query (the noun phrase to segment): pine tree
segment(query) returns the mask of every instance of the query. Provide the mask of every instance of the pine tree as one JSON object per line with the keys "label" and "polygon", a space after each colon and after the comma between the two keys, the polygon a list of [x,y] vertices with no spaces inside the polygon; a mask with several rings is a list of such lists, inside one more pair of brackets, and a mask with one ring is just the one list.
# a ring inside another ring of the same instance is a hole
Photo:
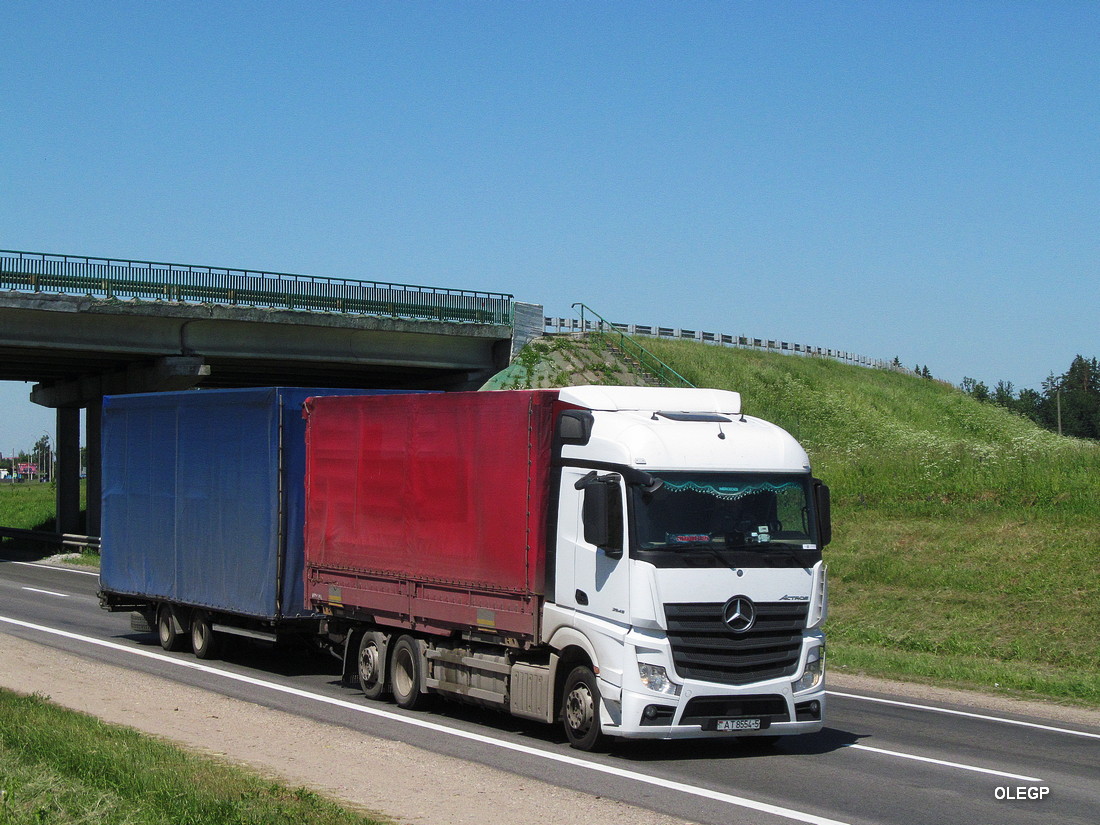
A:
{"label": "pine tree", "polygon": [[1001,380],[995,385],[992,396],[992,400],[997,404],[1011,409],[1015,409],[1015,391],[1012,382]]}
{"label": "pine tree", "polygon": [[989,391],[987,386],[982,382],[970,377],[964,377],[962,382],[961,389],[969,395],[979,401],[987,401],[989,398]]}
{"label": "pine tree", "polygon": [[1037,414],[1035,418],[1043,426],[1054,431],[1060,430],[1064,435],[1087,438],[1100,439],[1100,366],[1096,358],[1087,359],[1077,354],[1066,372],[1057,377],[1052,372],[1042,384],[1043,391],[1040,399],[1035,406]]}

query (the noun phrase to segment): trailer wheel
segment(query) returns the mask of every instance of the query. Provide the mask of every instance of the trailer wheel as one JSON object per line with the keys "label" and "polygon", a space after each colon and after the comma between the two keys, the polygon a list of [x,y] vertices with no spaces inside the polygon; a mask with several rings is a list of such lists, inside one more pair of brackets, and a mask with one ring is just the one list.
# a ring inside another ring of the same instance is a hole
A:
{"label": "trailer wheel", "polygon": [[600,698],[596,678],[590,667],[581,665],[573,669],[565,680],[561,712],[563,723],[568,740],[573,748],[585,751],[598,750],[604,743],[606,738],[602,732],[600,720]]}
{"label": "trailer wheel", "polygon": [[212,629],[209,615],[204,611],[198,610],[193,613],[191,624],[191,641],[194,654],[200,659],[212,659],[216,657],[220,646],[220,640]]}
{"label": "trailer wheel", "polygon": [[404,634],[395,642],[390,660],[390,682],[395,701],[398,706],[405,709],[413,709],[421,705],[425,694],[420,693],[423,680],[419,647],[415,639]]}
{"label": "trailer wheel", "polygon": [[155,612],[147,610],[130,612],[130,626],[132,631],[138,633],[150,633],[155,632]]}
{"label": "trailer wheel", "polygon": [[363,634],[360,642],[357,662],[359,682],[361,689],[365,696],[370,699],[378,699],[386,692],[386,645],[385,635],[378,632],[368,631]]}
{"label": "trailer wheel", "polygon": [[162,604],[157,611],[156,622],[156,628],[160,645],[166,651],[178,650],[181,646],[181,634],[177,632],[177,626],[172,607],[166,604]]}

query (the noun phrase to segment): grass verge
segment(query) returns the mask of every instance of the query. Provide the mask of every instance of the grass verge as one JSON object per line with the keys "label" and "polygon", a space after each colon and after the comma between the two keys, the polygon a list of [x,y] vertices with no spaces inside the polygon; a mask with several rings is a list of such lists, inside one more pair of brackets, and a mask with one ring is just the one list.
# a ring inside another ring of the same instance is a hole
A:
{"label": "grass verge", "polygon": [[904,680],[928,682],[1100,707],[1100,536],[1100,443],[1057,436],[1002,408],[977,402],[950,385],[893,371],[857,367],[826,359],[764,353],[688,342],[646,339],[645,346],[696,385],[741,391],[746,412],[782,425],[806,446],[817,474],[830,485],[833,495],[834,541],[825,552],[830,568],[829,658],[833,668]]}
{"label": "grass verge", "polygon": [[[9,481],[0,483],[0,525],[11,528],[30,529],[49,531],[54,529],[56,509],[56,487],[51,483],[14,483]],[[84,485],[82,482],[81,491],[83,504]]]}
{"label": "grass verge", "polygon": [[827,630],[832,665],[848,671],[970,688],[1028,698],[1048,698],[1075,704],[1100,706],[1100,644],[1093,630],[1100,621],[1095,548],[1100,546],[1100,523],[1084,515],[1044,512],[1038,509],[971,513],[910,514],[892,508],[848,506],[833,512],[837,524],[836,541],[826,550],[830,567],[831,604]]}
{"label": "grass verge", "polygon": [[[55,484],[43,483],[22,483],[2,482],[0,486],[0,524],[4,527],[51,532],[55,529],[56,489]],[[43,558],[66,551],[56,544],[26,539],[6,539],[0,539],[0,553],[12,558],[28,559]],[[67,554],[66,562],[98,568],[100,562],[98,553],[85,551],[78,554]],[[81,482],[81,506],[83,506],[87,487]]]}
{"label": "grass verge", "polygon": [[184,822],[188,825],[275,825],[333,825],[350,823],[376,825],[382,821],[347,810],[305,788],[288,788],[223,762],[189,753],[147,736],[53,705],[42,696],[23,696],[0,689],[0,825],[55,823],[62,825],[147,825]]}

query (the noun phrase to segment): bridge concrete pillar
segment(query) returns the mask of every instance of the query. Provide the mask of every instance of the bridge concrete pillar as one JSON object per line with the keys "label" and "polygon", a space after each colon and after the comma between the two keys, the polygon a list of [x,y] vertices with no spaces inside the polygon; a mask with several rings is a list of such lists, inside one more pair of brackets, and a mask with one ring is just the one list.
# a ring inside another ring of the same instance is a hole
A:
{"label": "bridge concrete pillar", "polygon": [[102,403],[87,406],[85,424],[87,475],[86,484],[86,511],[87,515],[86,534],[92,536],[100,536],[102,508],[101,446],[102,442]]}
{"label": "bridge concrete pillar", "polygon": [[80,407],[63,407],[56,410],[56,526],[59,533],[79,533],[80,523],[79,451],[80,447]]}

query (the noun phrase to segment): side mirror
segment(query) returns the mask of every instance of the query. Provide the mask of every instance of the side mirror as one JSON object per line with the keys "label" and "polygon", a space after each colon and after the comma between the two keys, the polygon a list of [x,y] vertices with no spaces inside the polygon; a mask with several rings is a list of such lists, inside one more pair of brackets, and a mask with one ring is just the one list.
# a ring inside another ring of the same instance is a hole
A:
{"label": "side mirror", "polygon": [[585,410],[566,410],[560,415],[558,425],[557,434],[562,444],[577,445],[583,446],[588,444],[591,437],[594,419],[592,412]]}
{"label": "side mirror", "polygon": [[813,483],[814,500],[819,540],[822,548],[832,541],[831,519],[831,501],[829,488],[820,480],[814,478]]}
{"label": "side mirror", "polygon": [[623,509],[618,475],[613,474],[598,477],[593,471],[576,485],[584,490],[582,513],[584,536],[586,542],[604,550],[608,558],[621,558],[623,554]]}

